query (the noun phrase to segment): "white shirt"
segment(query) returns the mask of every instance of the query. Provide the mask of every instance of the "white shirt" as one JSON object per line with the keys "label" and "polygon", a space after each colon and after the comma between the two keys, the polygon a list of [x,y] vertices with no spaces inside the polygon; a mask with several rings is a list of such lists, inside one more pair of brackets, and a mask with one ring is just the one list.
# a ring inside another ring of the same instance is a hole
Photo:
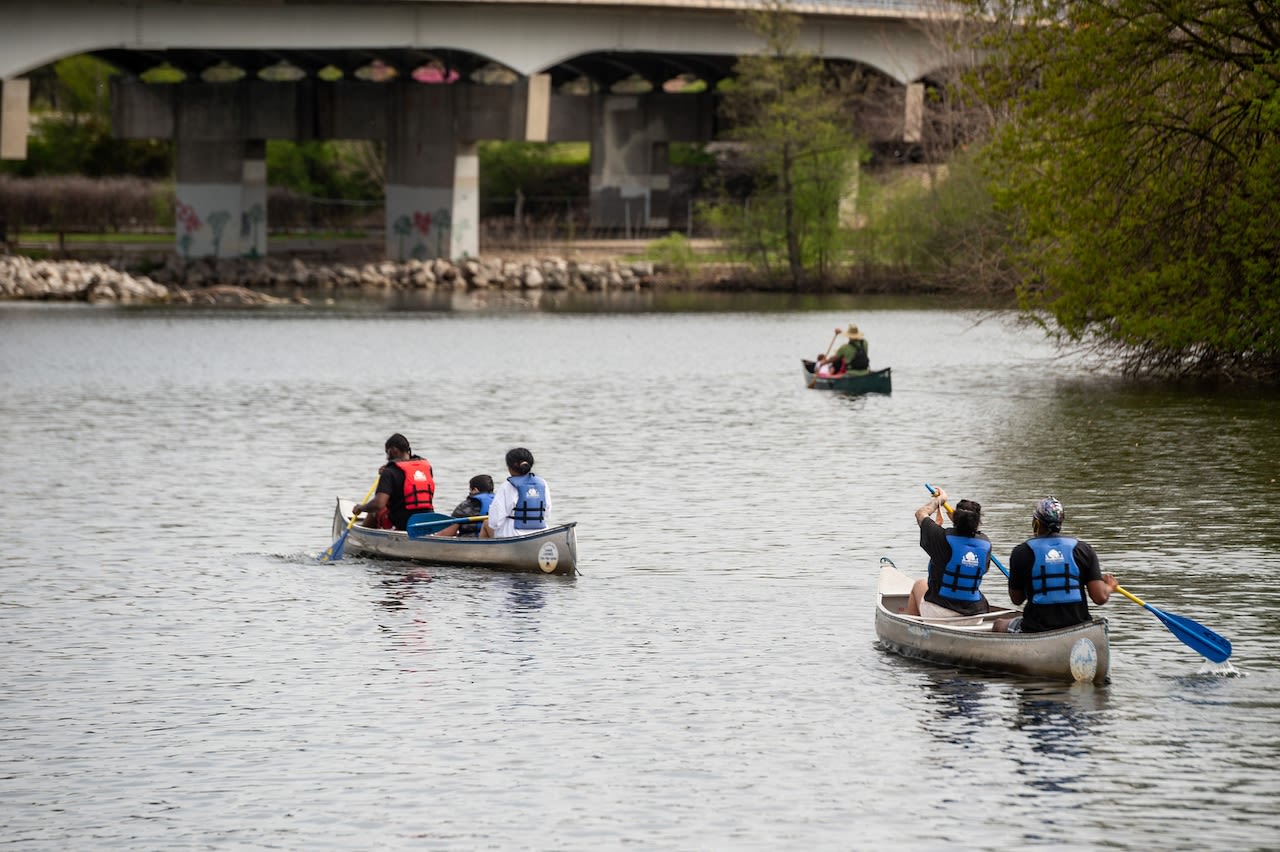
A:
{"label": "white shirt", "polygon": [[[494,497],[490,505],[488,523],[496,538],[512,537],[537,532],[537,530],[516,530],[513,513],[519,497],[516,487],[508,480],[504,480],[495,490]],[[551,526],[551,517],[552,503],[549,484],[546,488],[546,511],[543,519],[547,526]]]}

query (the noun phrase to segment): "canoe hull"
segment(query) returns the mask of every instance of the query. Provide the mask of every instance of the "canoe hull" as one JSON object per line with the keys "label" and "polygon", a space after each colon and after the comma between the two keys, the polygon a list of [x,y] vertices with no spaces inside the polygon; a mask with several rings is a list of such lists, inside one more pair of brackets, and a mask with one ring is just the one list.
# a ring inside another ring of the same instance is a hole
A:
{"label": "canoe hull", "polygon": [[890,394],[892,390],[891,367],[860,374],[845,374],[831,379],[815,375],[815,362],[802,360],[802,367],[806,385],[809,389],[829,390],[852,394],[878,393]]}
{"label": "canoe hull", "polygon": [[1109,681],[1109,642],[1107,621],[1102,619],[1060,630],[1031,634],[992,633],[991,625],[995,618],[1016,615],[1016,611],[1007,610],[971,619],[956,619],[954,624],[905,615],[905,608],[912,581],[886,561],[882,561],[875,620],[876,633],[882,648],[903,656],[951,666],[1062,681],[1104,684]]}
{"label": "canoe hull", "polygon": [[[530,535],[497,539],[428,537],[411,539],[405,531],[377,530],[356,526],[352,527],[344,546],[345,554],[404,560],[425,564],[466,565],[504,571],[566,575],[576,574],[576,547],[575,522],[538,531]],[[354,502],[339,499],[336,504],[333,522],[334,539],[341,536],[346,527]]]}

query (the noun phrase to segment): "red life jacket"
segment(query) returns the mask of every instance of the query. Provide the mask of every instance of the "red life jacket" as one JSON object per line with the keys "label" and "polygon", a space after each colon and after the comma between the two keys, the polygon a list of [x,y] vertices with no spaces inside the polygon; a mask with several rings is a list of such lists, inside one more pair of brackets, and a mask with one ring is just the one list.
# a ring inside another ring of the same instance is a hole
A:
{"label": "red life jacket", "polygon": [[434,482],[432,468],[426,459],[415,458],[408,460],[391,462],[404,473],[404,496],[405,508],[408,514],[433,511]]}

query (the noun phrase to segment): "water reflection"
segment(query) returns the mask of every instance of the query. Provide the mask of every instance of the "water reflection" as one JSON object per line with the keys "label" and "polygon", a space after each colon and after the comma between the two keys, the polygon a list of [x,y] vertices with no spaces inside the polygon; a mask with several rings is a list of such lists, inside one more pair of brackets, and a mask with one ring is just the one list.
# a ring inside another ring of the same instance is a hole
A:
{"label": "water reflection", "polygon": [[1019,774],[1026,776],[1028,786],[1045,791],[1075,791],[1089,774],[1092,764],[1088,761],[1093,741],[1098,737],[1107,705],[1107,689],[1089,684],[1057,685],[1017,686],[1017,708],[1010,727],[1024,735],[1031,754],[1020,754],[1015,757]]}
{"label": "water reflection", "polygon": [[387,596],[374,602],[388,610],[398,610],[406,608],[413,599],[426,596],[426,586],[434,580],[434,573],[427,568],[420,566],[407,566],[381,570],[379,582]]}
{"label": "water reflection", "polygon": [[[456,291],[436,290],[389,291],[383,299],[339,294],[331,299],[315,300],[305,311],[314,313],[337,309],[346,312],[369,313],[380,311],[474,313],[508,312],[586,314],[611,313],[670,313],[836,311],[897,309],[938,310],[937,302],[927,297],[833,294],[698,292],[660,289],[622,292],[599,292],[536,290],[519,291],[497,290]],[[282,291],[276,295],[292,295]]]}
{"label": "water reflection", "polygon": [[943,672],[928,671],[924,681],[925,701],[932,717],[925,721],[926,730],[941,742],[950,743],[966,748],[981,740],[983,734],[997,717],[992,711],[989,685],[978,675],[967,675],[950,670]]}
{"label": "water reflection", "polygon": [[531,575],[515,574],[505,576],[507,587],[507,600],[510,612],[515,615],[522,616],[543,608],[546,604],[546,596],[543,582],[544,578]]}

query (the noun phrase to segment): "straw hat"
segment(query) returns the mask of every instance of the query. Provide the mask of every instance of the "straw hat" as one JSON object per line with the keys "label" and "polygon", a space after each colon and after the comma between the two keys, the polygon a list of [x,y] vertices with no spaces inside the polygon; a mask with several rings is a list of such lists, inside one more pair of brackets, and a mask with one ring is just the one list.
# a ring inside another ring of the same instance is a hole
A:
{"label": "straw hat", "polygon": [[860,331],[857,326],[853,324],[849,324],[843,335],[851,340],[861,340],[866,338],[864,336]]}

